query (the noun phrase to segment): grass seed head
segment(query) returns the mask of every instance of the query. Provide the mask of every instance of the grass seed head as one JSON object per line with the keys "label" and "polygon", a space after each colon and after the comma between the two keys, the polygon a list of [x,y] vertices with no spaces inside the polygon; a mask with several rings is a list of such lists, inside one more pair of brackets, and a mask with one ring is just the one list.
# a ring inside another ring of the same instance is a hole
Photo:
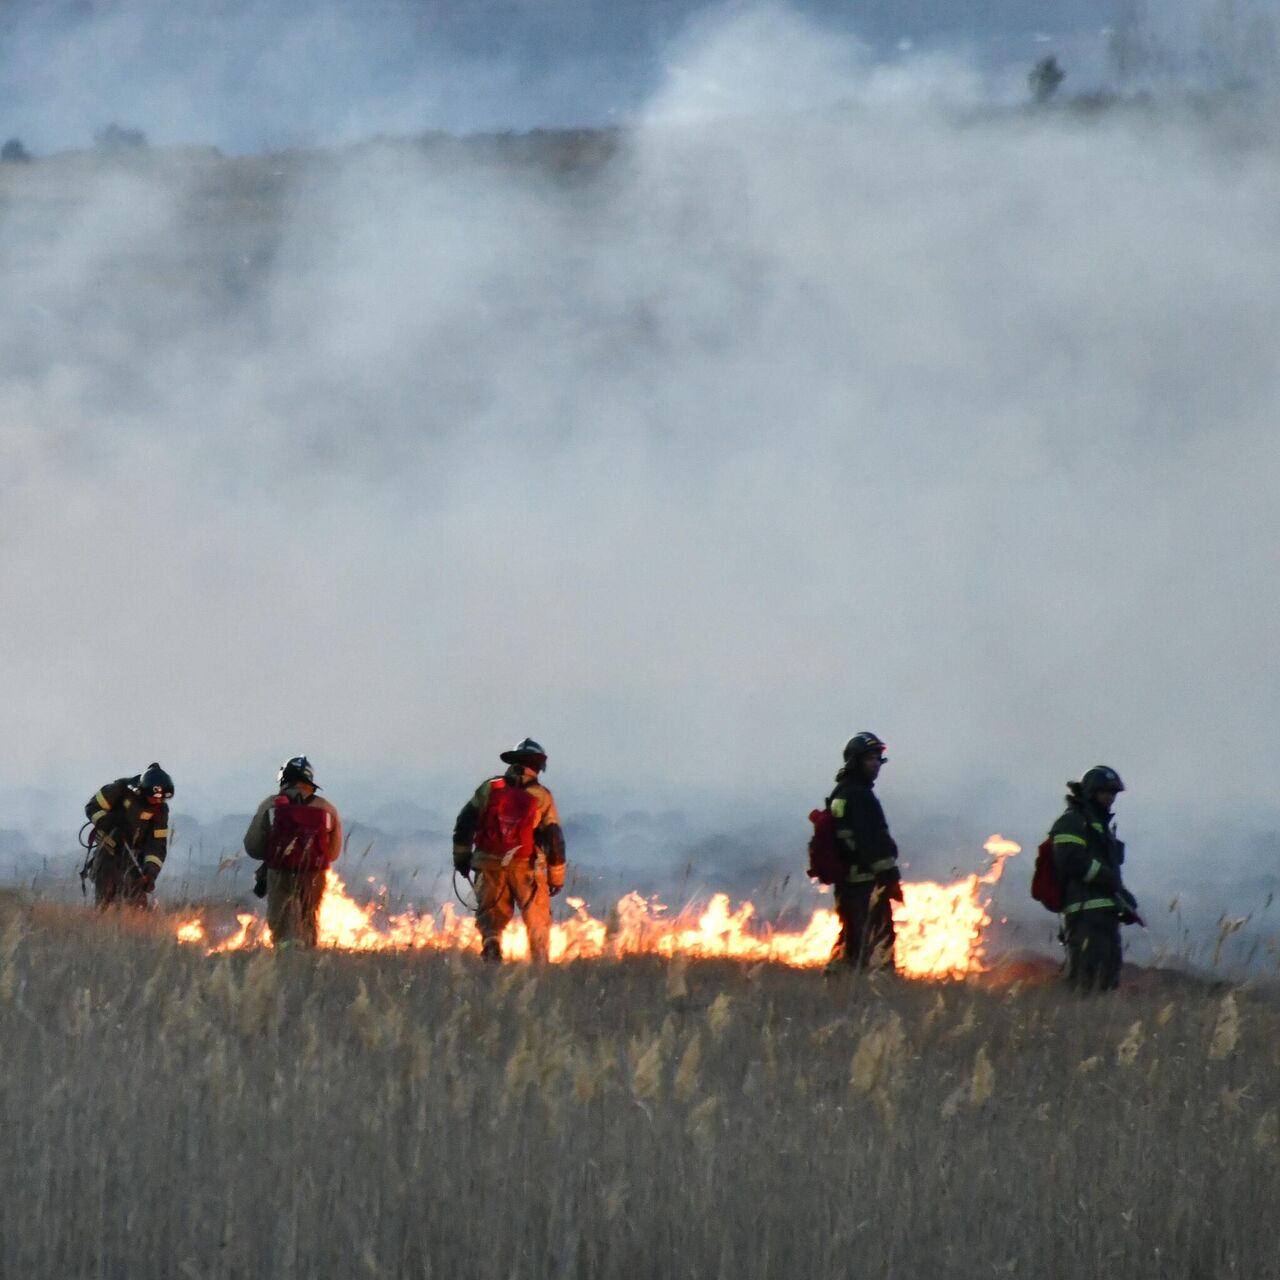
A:
{"label": "grass seed head", "polygon": [[1142,1020],[1137,1020],[1132,1024],[1127,1033],[1117,1047],[1116,1059],[1119,1066],[1128,1067],[1133,1065],[1145,1040],[1145,1036]]}
{"label": "grass seed head", "polygon": [[890,1067],[901,1061],[904,1056],[905,1042],[902,1019],[895,1010],[881,1025],[864,1033],[854,1054],[851,1066],[850,1085],[856,1092],[869,1093],[891,1078]]}
{"label": "grass seed head", "polygon": [[674,1082],[675,1094],[680,1101],[688,1102],[696,1091],[699,1080],[701,1061],[701,1036],[699,1031],[695,1030],[690,1037],[677,1069]]}
{"label": "grass seed head", "polygon": [[1230,991],[1221,1002],[1209,1049],[1209,1058],[1216,1060],[1224,1059],[1236,1051],[1242,1027],[1234,993]]}
{"label": "grass seed head", "polygon": [[713,1096],[705,1099],[694,1106],[689,1113],[688,1130],[691,1137],[702,1147],[709,1148],[717,1135],[717,1119],[719,1107],[719,1099]]}
{"label": "grass seed head", "polygon": [[707,1021],[713,1037],[719,1039],[729,1024],[731,1000],[727,993],[720,992],[710,1006],[707,1013]]}
{"label": "grass seed head", "polygon": [[687,966],[687,959],[682,955],[677,955],[668,963],[666,975],[666,995],[669,1000],[682,1000],[688,997],[688,990],[686,978]]}
{"label": "grass seed head", "polygon": [[1271,1152],[1280,1147],[1280,1116],[1274,1108],[1268,1110],[1259,1120],[1254,1130],[1252,1138],[1253,1144],[1257,1150]]}
{"label": "grass seed head", "polygon": [[639,1056],[632,1073],[632,1093],[637,1100],[648,1100],[655,1096],[659,1090],[664,1059],[663,1040],[660,1036],[655,1038]]}
{"label": "grass seed head", "polygon": [[969,1103],[971,1107],[980,1108],[990,1101],[994,1093],[995,1081],[995,1071],[984,1046],[980,1046],[975,1055],[974,1064],[969,1089]]}

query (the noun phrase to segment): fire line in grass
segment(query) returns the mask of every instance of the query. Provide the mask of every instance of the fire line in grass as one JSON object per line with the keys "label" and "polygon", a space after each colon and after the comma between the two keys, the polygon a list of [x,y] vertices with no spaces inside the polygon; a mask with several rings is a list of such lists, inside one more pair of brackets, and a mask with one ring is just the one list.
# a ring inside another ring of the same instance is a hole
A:
{"label": "fire line in grass", "polygon": [[[657,899],[629,892],[604,919],[593,917],[580,897],[564,899],[573,915],[553,924],[550,948],[551,962],[646,954],[772,962],[798,967],[816,967],[827,963],[839,931],[838,917],[830,908],[817,908],[802,930],[784,930],[763,920],[749,900],[734,908],[726,894],[714,894],[704,908],[671,915]],[[1017,844],[995,834],[983,845],[990,860],[987,870],[944,884],[927,881],[903,883],[903,902],[892,904],[897,935],[896,962],[898,971],[908,977],[960,977],[984,969],[983,933],[989,924],[990,889],[1001,877],[1006,860],[1021,850]],[[407,912],[381,917],[377,904],[360,904],[349,895],[340,876],[330,868],[319,921],[321,946],[354,951],[409,949],[479,951],[479,936],[474,920],[448,904],[436,913]],[[205,946],[210,954],[271,945],[270,931],[261,917],[242,912],[235,933],[221,940],[208,938],[203,920],[197,917],[182,922],[175,931],[179,942]],[[515,961],[528,959],[527,937],[520,922],[513,922],[503,938],[504,954]]]}

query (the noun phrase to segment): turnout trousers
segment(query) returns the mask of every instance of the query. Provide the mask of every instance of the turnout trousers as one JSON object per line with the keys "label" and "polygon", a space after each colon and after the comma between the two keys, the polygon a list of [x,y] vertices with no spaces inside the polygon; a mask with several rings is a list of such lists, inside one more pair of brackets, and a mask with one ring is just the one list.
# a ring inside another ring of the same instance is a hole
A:
{"label": "turnout trousers", "polygon": [[1122,961],[1119,917],[1111,910],[1090,910],[1066,917],[1064,933],[1068,952],[1067,982],[1070,987],[1083,992],[1112,990],[1118,987]]}
{"label": "turnout trousers", "polygon": [[91,869],[95,906],[103,910],[118,905],[143,910],[147,907],[147,895],[139,890],[140,875],[125,850],[111,852],[100,847],[95,852]]}
{"label": "turnout trousers", "polygon": [[895,935],[890,887],[872,882],[839,883],[834,886],[835,904],[841,927],[832,955],[830,970],[842,965],[862,969],[889,969],[893,967]]}
{"label": "turnout trousers", "polygon": [[277,947],[296,946],[311,948],[318,946],[318,915],[324,892],[326,873],[325,869],[305,871],[278,870],[269,868],[267,872],[267,918],[273,941]]}
{"label": "turnout trousers", "polygon": [[526,928],[531,959],[544,963],[549,957],[551,916],[550,899],[546,872],[542,864],[516,857],[504,867],[500,858],[478,854],[473,858],[474,883],[477,900],[476,920],[482,938],[483,954],[488,959],[501,960],[501,936],[518,908]]}

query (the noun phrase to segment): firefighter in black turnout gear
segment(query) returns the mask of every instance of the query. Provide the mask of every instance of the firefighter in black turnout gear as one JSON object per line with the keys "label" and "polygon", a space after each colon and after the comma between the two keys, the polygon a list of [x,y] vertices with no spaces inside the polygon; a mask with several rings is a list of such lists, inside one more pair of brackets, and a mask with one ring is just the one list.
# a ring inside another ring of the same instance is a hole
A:
{"label": "firefighter in black turnout gear", "polygon": [[1118,987],[1122,962],[1120,924],[1141,923],[1136,900],[1122,884],[1121,872],[1126,848],[1116,836],[1111,806],[1125,787],[1117,772],[1106,765],[1089,769],[1079,782],[1068,782],[1067,808],[1050,830],[1055,870],[1062,889],[1063,936],[1068,950],[1067,982],[1080,991],[1110,990]]}
{"label": "firefighter in black turnout gear", "polygon": [[155,762],[140,774],[104,784],[84,807],[91,829],[84,874],[93,879],[96,906],[104,909],[116,904],[145,907],[167,855],[169,832],[169,801],[174,793],[172,778]]}
{"label": "firefighter in black turnout gear", "polygon": [[873,787],[885,761],[885,743],[874,733],[863,732],[850,739],[844,750],[844,765],[836,775],[835,788],[828,800],[844,868],[843,879],[834,885],[834,895],[841,928],[827,972],[838,971],[842,965],[865,969],[892,968],[895,937],[891,903],[902,900],[897,847]]}

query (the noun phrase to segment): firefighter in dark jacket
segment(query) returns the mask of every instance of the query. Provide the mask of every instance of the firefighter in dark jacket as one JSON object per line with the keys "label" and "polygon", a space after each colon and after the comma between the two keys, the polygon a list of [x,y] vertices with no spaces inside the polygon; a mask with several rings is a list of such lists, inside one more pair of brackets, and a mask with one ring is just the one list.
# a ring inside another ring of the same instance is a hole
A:
{"label": "firefighter in dark jacket", "polygon": [[167,855],[169,832],[169,801],[174,793],[172,778],[155,762],[140,774],[104,784],[84,808],[92,828],[90,852],[85,871],[93,880],[96,906],[104,909],[118,903],[145,908]]}
{"label": "firefighter in dark jacket", "polygon": [[508,767],[503,775],[485,781],[459,813],[453,835],[454,870],[473,877],[477,901],[476,920],[481,935],[483,958],[499,963],[502,959],[501,937],[518,906],[526,927],[531,959],[544,963],[549,957],[551,919],[550,898],[559,893],[565,883],[565,844],[553,795],[538,779],[548,762],[545,750],[529,737],[499,757]]}
{"label": "firefighter in dark jacket", "polygon": [[846,965],[863,969],[892,968],[895,933],[891,903],[902,900],[898,853],[874,787],[885,758],[885,743],[871,732],[862,732],[851,738],[844,748],[844,765],[836,775],[835,788],[828,801],[845,870],[843,879],[834,886],[835,903],[841,926],[828,972]]}
{"label": "firefighter in dark jacket", "polygon": [[278,793],[267,797],[259,806],[244,837],[245,852],[263,864],[255,890],[259,895],[265,878],[268,924],[275,947],[293,946],[316,947],[319,940],[319,916],[328,869],[343,851],[343,830],[338,812],[328,800],[319,796],[312,765],[304,755],[289,759],[278,771]]}
{"label": "firefighter in dark jacket", "polygon": [[1125,923],[1141,923],[1136,900],[1124,886],[1120,875],[1126,850],[1115,834],[1112,807],[1118,794],[1125,789],[1117,771],[1104,765],[1089,769],[1079,782],[1068,783],[1067,808],[1050,830],[1055,869],[1062,888],[1064,936],[1068,951],[1067,982],[1081,991],[1108,990],[1118,987],[1122,962],[1120,926]]}

